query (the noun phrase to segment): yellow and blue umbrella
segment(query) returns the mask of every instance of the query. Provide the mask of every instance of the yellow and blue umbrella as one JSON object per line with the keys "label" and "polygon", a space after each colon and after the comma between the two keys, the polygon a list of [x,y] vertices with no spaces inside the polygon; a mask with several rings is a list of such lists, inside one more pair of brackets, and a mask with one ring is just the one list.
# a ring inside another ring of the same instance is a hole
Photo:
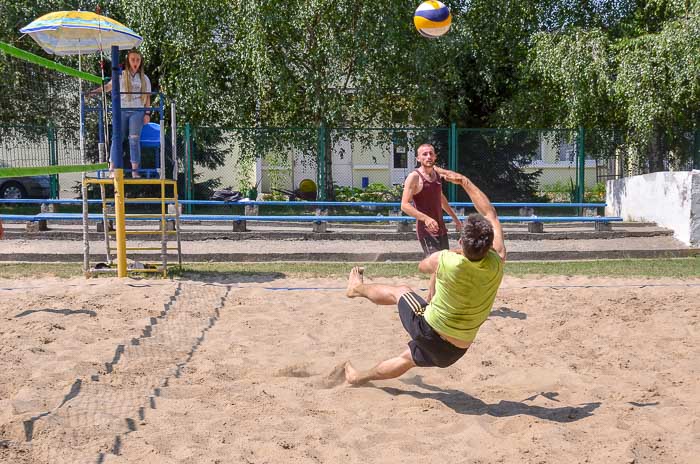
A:
{"label": "yellow and blue umbrella", "polygon": [[131,29],[112,19],[92,12],[74,11],[60,11],[47,14],[35,20],[20,30],[21,33],[30,35],[47,53],[58,55],[70,55],[99,52],[104,50],[108,50],[113,46],[117,46],[121,50],[135,48],[144,40]]}
{"label": "yellow and blue umbrella", "polygon": [[[92,12],[74,11],[60,11],[47,14],[35,20],[20,30],[21,33],[29,35],[48,53],[58,55],[79,55],[79,69],[81,69],[81,55],[109,50],[113,47],[117,47],[121,50],[135,48],[144,40],[131,29],[112,19]],[[84,148],[83,105],[80,109],[80,149],[85,161]],[[79,93],[82,100],[82,80],[79,80]],[[103,86],[103,101],[105,96]]]}

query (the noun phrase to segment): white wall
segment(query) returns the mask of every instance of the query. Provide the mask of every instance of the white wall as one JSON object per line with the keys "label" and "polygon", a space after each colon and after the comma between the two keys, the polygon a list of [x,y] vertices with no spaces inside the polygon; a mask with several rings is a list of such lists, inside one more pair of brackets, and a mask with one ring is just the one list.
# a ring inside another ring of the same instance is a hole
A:
{"label": "white wall", "polygon": [[619,216],[628,221],[651,221],[673,230],[675,238],[691,246],[700,247],[700,170],[686,172],[661,172],[608,181],[606,187],[606,215]]}

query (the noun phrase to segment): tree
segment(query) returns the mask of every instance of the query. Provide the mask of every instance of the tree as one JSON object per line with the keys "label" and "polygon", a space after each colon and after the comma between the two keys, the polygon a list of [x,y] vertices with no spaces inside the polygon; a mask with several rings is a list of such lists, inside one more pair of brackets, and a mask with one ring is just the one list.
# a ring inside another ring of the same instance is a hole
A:
{"label": "tree", "polygon": [[[177,99],[190,121],[214,121],[219,126],[314,128],[314,132],[294,130],[275,132],[275,138],[261,131],[254,137],[245,137],[243,154],[250,157],[287,152],[294,149],[312,158],[318,151],[316,128],[354,125],[388,125],[393,123],[397,114],[409,107],[413,96],[406,94],[406,89],[416,90],[416,44],[421,42],[412,26],[413,3],[406,1],[353,2],[316,0],[294,1],[269,0],[265,2],[208,0],[197,4],[181,1],[144,4],[133,1],[124,3],[123,12],[138,30],[149,31],[149,38],[144,46],[148,58],[160,63],[156,71],[163,90]],[[331,138],[325,145],[325,168],[327,176],[325,192],[330,197],[333,184],[330,152],[334,142]],[[162,18],[170,18],[167,26]]]}
{"label": "tree", "polygon": [[591,27],[572,25],[555,32],[540,32],[533,37],[533,42],[516,97],[502,111],[503,120],[528,126],[616,128],[626,134],[624,143],[648,160],[648,171],[668,169],[662,160],[670,149],[682,162],[690,157],[689,142],[682,131],[698,126],[700,94],[700,2],[647,1],[627,5],[626,14],[619,16],[613,24],[596,23]]}
{"label": "tree", "polygon": [[[56,71],[50,70],[0,52],[0,123],[11,125],[33,125],[44,127],[49,123],[56,125],[78,125],[78,80]],[[77,68],[77,58],[66,57],[58,59],[45,53],[29,36],[22,36],[18,30],[44,14],[59,8],[64,2],[42,0],[34,1],[19,0],[12,2],[0,2],[0,41],[35,54],[54,60],[66,65]],[[40,129],[44,134],[46,129]]]}

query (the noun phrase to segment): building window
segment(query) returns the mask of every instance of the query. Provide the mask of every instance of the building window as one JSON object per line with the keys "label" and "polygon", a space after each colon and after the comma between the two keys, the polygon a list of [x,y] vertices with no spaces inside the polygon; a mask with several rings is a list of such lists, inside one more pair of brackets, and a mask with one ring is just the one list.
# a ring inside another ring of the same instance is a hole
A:
{"label": "building window", "polygon": [[400,168],[404,169],[407,168],[407,155],[404,151],[404,153],[400,153],[395,151],[394,154],[394,168]]}
{"label": "building window", "polygon": [[407,142],[405,134],[395,134],[393,144],[393,167],[396,169],[403,169],[407,168],[407,160],[408,156],[407,149]]}
{"label": "building window", "polygon": [[559,148],[557,158],[558,162],[566,162],[573,163],[575,160],[575,144],[571,143],[563,142],[563,141],[559,143]]}

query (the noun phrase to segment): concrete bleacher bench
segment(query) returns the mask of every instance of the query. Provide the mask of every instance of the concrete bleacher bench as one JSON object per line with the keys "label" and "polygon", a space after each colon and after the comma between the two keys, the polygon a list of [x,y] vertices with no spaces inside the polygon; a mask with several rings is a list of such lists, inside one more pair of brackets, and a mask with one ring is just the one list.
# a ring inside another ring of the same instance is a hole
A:
{"label": "concrete bleacher bench", "polygon": [[[228,205],[245,205],[245,217],[234,221],[233,231],[245,232],[247,221],[269,221],[259,216],[259,206],[290,206],[314,208],[317,219],[313,221],[313,232],[326,232],[329,222],[354,222],[341,216],[332,216],[328,214],[329,207],[343,207],[374,208],[379,207],[390,208],[389,217],[398,219],[387,219],[387,216],[379,216],[373,220],[361,219],[365,216],[351,216],[359,222],[395,222],[397,232],[407,232],[412,230],[413,218],[402,215],[400,208],[401,204],[397,202],[346,202],[324,201],[297,202],[279,201],[245,201],[238,202],[232,202]],[[597,209],[606,207],[606,203],[529,203],[497,202],[492,204],[497,208],[518,208],[520,217],[504,217],[501,222],[522,222],[527,223],[529,232],[538,233],[544,232],[544,223],[563,222],[567,223],[580,222],[593,222],[595,230],[604,231],[611,230],[611,223],[621,221],[622,218],[598,216]],[[536,208],[575,208],[583,210],[583,216],[558,216],[553,220],[535,216]],[[451,204],[460,218],[465,218],[465,208],[473,207],[473,203],[467,202],[456,202]],[[181,204],[222,204],[215,201],[185,201]],[[300,216],[284,216],[283,221],[292,221]],[[445,222],[451,222],[451,217],[445,216]],[[583,217],[592,217],[596,219],[580,219]]]}
{"label": "concrete bleacher bench", "polygon": [[[232,221],[234,225],[233,232],[242,231],[235,225],[245,221],[264,222],[299,222],[312,223],[315,232],[323,232],[327,230],[324,224],[333,223],[358,223],[391,222],[410,225],[416,220],[409,216],[335,216],[321,215],[271,216],[221,215],[185,215],[180,216],[180,221]],[[556,223],[594,223],[597,230],[610,230],[610,223],[622,221],[622,217],[592,217],[588,216],[574,217],[561,216],[551,217],[500,216],[499,220],[504,223],[527,223],[529,228],[531,224]],[[31,232],[46,230],[46,221],[82,221],[83,215],[79,213],[41,213],[34,215],[22,215],[0,214],[0,220],[15,221],[24,221],[35,226],[26,228]],[[90,213],[87,218],[89,222],[103,223],[103,214]],[[127,217],[126,220],[151,221],[158,221],[160,218],[131,218]],[[451,221],[451,217],[445,216],[445,222]],[[169,216],[168,221],[172,221],[175,219]],[[43,224],[44,228],[40,228],[37,224]]]}

